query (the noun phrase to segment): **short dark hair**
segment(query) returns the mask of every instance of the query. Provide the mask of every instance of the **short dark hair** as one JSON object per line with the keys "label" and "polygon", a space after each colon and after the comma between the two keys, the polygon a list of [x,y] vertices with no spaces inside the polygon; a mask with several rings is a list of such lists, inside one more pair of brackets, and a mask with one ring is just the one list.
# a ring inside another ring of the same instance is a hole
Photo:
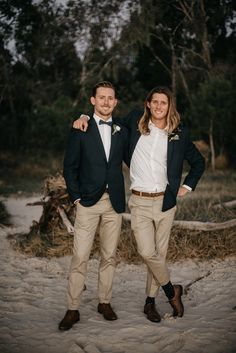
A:
{"label": "short dark hair", "polygon": [[92,92],[92,96],[95,97],[97,92],[97,89],[100,87],[110,88],[114,90],[115,96],[116,98],[116,90],[114,86],[111,82],[107,81],[102,81],[98,83],[93,87]]}

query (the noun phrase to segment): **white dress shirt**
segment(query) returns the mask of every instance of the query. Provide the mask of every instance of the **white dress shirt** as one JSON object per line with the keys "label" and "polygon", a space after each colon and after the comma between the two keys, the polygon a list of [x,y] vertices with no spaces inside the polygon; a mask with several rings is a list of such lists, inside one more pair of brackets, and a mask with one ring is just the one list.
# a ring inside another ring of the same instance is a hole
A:
{"label": "white dress shirt", "polygon": [[[99,125],[99,121],[104,119],[102,119],[95,114],[93,116],[97,124],[98,128],[102,141],[106,156],[107,161],[108,161],[110,152],[111,142],[111,126],[105,124]],[[105,121],[108,122],[112,122],[112,117]]]}
{"label": "white dress shirt", "polygon": [[134,189],[138,191],[149,192],[161,192],[165,191],[168,182],[167,177],[167,153],[168,135],[166,131],[162,129],[157,128],[151,121],[149,124],[150,131],[150,135],[141,135],[136,146],[131,160],[130,171],[131,185],[131,189]]}

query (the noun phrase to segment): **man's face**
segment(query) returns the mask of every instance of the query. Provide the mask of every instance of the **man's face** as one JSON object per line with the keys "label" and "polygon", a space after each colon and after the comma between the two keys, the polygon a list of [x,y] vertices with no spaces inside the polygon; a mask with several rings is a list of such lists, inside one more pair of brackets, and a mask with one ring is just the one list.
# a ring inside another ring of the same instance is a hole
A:
{"label": "man's face", "polygon": [[166,124],[167,115],[169,106],[168,99],[168,98],[165,94],[159,93],[154,93],[150,102],[147,102],[147,105],[150,110],[152,118],[153,123],[162,124]]}
{"label": "man's face", "polygon": [[106,120],[110,118],[114,109],[117,104],[117,100],[115,97],[115,93],[113,89],[112,88],[104,87],[99,87],[96,92],[96,96],[91,98],[90,100],[92,105],[94,105],[94,113],[105,120]]}

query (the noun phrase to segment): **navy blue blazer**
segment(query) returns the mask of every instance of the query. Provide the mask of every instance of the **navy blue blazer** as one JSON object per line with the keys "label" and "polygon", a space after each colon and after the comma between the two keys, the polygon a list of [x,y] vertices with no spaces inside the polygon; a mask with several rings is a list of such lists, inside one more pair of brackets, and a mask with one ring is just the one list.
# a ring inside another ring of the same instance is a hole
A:
{"label": "navy blue blazer", "polygon": [[[174,138],[175,133],[173,133],[168,140],[167,161],[167,175],[168,183],[165,192],[163,202],[162,211],[168,210],[176,205],[176,198],[181,182],[184,160],[186,160],[190,167],[188,173],[183,182],[194,190],[199,180],[205,169],[205,160],[190,139],[188,128],[180,126],[175,134],[179,137]],[[134,110],[125,118],[119,120],[121,124],[128,128],[129,132],[129,163],[131,162],[132,154],[141,135],[138,129],[138,124],[143,112],[140,110]]]}
{"label": "navy blue blazer", "polygon": [[[128,165],[128,132],[126,128],[120,125],[120,120],[113,118],[113,124],[111,130],[111,144],[109,160],[107,161],[103,145],[96,122],[91,116],[87,134],[79,130],[72,128],[69,135],[64,161],[64,166],[63,175],[65,179],[69,195],[72,202],[79,198],[82,206],[88,207],[96,204],[103,194],[108,184],[109,195],[112,206],[117,213],[121,213],[125,211],[125,195],[124,180],[122,170],[122,163],[123,159]],[[114,133],[114,125],[120,126],[120,130]]]}

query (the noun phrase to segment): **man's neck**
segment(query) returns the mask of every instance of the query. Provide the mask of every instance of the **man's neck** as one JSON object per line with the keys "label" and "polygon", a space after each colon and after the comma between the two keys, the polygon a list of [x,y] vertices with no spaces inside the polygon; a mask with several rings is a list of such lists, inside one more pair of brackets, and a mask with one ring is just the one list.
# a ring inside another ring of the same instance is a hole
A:
{"label": "man's neck", "polygon": [[104,115],[97,113],[94,112],[94,114],[96,117],[105,121],[107,121],[112,118],[112,115],[106,116],[108,115]]}
{"label": "man's neck", "polygon": [[160,120],[152,119],[152,116],[151,119],[150,119],[153,124],[158,128],[164,130],[167,124],[166,120],[164,119]]}

